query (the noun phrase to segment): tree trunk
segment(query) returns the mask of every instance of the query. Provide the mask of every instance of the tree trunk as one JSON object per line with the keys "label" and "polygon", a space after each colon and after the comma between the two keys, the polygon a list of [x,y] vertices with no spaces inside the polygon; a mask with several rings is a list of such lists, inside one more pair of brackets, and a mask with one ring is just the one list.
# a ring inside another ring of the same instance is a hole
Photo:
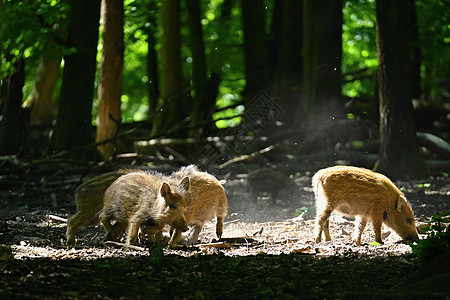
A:
{"label": "tree trunk", "polygon": [[[124,52],[124,35],[123,31],[124,21],[124,13],[123,0],[103,0],[101,7],[101,18],[103,23],[102,30],[102,42],[103,46],[102,51],[101,65],[99,75],[99,81],[98,94],[99,102],[97,122],[96,142],[103,141],[114,137],[118,132],[120,128],[121,114],[120,108],[122,91],[122,75]],[[114,140],[97,147],[104,159],[109,159],[120,149],[119,140]]]}
{"label": "tree trunk", "polygon": [[284,9],[286,1],[284,0],[275,0],[273,5],[274,5],[272,13],[271,22],[269,31],[267,35],[267,57],[271,59],[267,59],[269,70],[270,68],[269,77],[269,83],[275,82],[279,56],[282,40],[283,27],[285,23],[289,22],[289,20],[285,20]]}
{"label": "tree trunk", "polygon": [[31,108],[30,115],[31,120],[36,121],[42,120],[45,121],[49,121],[53,119],[54,115],[54,95],[56,84],[59,78],[62,55],[56,43],[52,38],[48,38],[42,57],[39,64],[35,84],[27,102],[27,107]]}
{"label": "tree trunk", "polygon": [[241,0],[242,10],[242,17],[244,33],[244,58],[246,85],[244,93],[244,102],[249,103],[257,96],[259,92],[268,90],[270,71],[267,60],[267,45],[265,28],[266,18],[263,0]]}
{"label": "tree trunk", "polygon": [[377,0],[376,4],[377,18],[377,36],[379,65],[378,70],[378,87],[380,114],[380,136],[381,140],[380,151],[380,158],[377,170],[393,178],[414,178],[423,177],[427,174],[425,165],[419,151],[413,116],[412,98],[415,93],[414,79],[417,74],[413,74],[415,70],[413,66],[412,55],[414,48],[413,44],[417,39],[411,36],[410,23],[415,13],[413,0],[390,1],[386,0]]}
{"label": "tree trunk", "polygon": [[207,81],[207,77],[206,61],[203,37],[203,33],[201,23],[201,15],[200,0],[187,0],[188,18],[189,35],[191,52],[193,61],[192,73],[191,78],[192,82],[191,84],[193,93],[191,92],[192,101],[191,110],[191,128],[189,135],[191,137],[199,137],[203,132],[203,128],[201,124],[210,120],[211,116],[211,101],[215,103],[215,99],[206,99],[205,89]]}
{"label": "tree trunk", "polygon": [[294,121],[298,117],[302,96],[300,87],[302,83],[302,54],[303,32],[303,1],[299,0],[285,0],[283,10],[283,21],[281,33],[279,33],[280,37],[276,71],[274,94],[280,97],[280,104],[284,110],[284,120],[289,124],[294,125]]}
{"label": "tree trunk", "polygon": [[319,111],[323,111],[327,110],[329,114],[334,114],[335,108],[331,104],[338,102],[341,92],[341,68],[342,46],[342,0],[326,1],[308,0],[304,0],[304,15],[304,23],[303,34],[304,32],[303,51],[304,55],[303,60],[304,90],[306,98],[303,106],[305,114],[314,108]]}
{"label": "tree trunk", "polygon": [[152,131],[152,136],[160,135],[166,133],[180,123],[183,117],[183,90],[185,85],[183,80],[181,58],[180,17],[180,1],[176,0],[163,0],[161,11],[162,25],[162,32],[161,41],[162,45],[161,54],[162,76],[161,94],[158,101],[157,112],[155,116]]}
{"label": "tree trunk", "polygon": [[[2,71],[2,62],[1,55],[2,57],[3,44],[1,36],[0,37],[0,82],[2,79],[2,75],[1,77]],[[2,12],[3,0],[0,0],[0,12]],[[0,87],[0,100],[1,98],[1,86]],[[0,30],[2,26],[2,25],[0,22]],[[0,84],[1,85],[1,82]]]}
{"label": "tree trunk", "polygon": [[29,129],[28,131],[29,121],[29,110],[22,108],[22,102],[23,94],[22,90],[25,82],[25,65],[23,59],[19,59],[16,63],[13,73],[8,76],[3,83],[2,87],[1,110],[0,135],[0,155],[25,154],[29,151],[28,139]]}
{"label": "tree trunk", "polygon": [[156,17],[158,14],[157,9],[158,3],[154,0],[149,0],[149,8],[148,19],[149,25],[147,28],[147,38],[148,44],[147,63],[147,67],[148,83],[147,87],[149,99],[149,117],[153,117],[155,112],[159,96],[159,81],[158,62],[158,58],[157,53],[155,48],[156,42],[155,35],[157,31],[157,22]]}
{"label": "tree trunk", "polygon": [[411,65],[412,69],[411,74],[412,95],[412,99],[419,99],[421,95],[422,91],[421,86],[421,52],[420,47],[419,34],[415,4],[414,0],[406,2],[405,7],[406,5],[407,16],[408,20],[406,21],[409,26],[407,26],[407,30],[409,30],[408,35],[410,39],[410,44]]}
{"label": "tree trunk", "polygon": [[[96,57],[98,40],[100,9],[100,0],[69,0],[70,8],[67,41],[68,46],[77,49],[75,53],[68,55],[64,57],[65,63],[62,82],[61,94],[55,128],[52,137],[48,153],[52,154],[92,143],[94,138],[92,124],[92,105],[94,90],[94,83],[96,68]],[[72,157],[78,159],[86,159],[88,152],[71,152]]]}

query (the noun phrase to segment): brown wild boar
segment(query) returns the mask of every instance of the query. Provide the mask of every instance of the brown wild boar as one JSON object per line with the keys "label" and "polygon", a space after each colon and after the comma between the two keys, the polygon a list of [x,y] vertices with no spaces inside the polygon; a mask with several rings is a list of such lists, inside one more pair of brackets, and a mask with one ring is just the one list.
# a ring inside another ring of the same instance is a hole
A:
{"label": "brown wild boar", "polygon": [[357,245],[361,245],[361,236],[368,220],[371,220],[377,243],[382,243],[381,230],[382,222],[391,228],[405,240],[417,240],[418,238],[413,212],[403,193],[384,175],[361,168],[346,166],[336,166],[320,170],[313,176],[312,183],[316,200],[316,219],[314,232],[315,242],[321,242],[322,229],[327,241],[332,240],[329,231],[329,216],[334,210],[347,215],[356,217],[355,226],[356,226],[353,238]]}
{"label": "brown wild boar", "polygon": [[[132,244],[136,242],[139,228],[151,235],[159,233],[163,228],[167,224],[180,231],[185,231],[188,229],[185,218],[186,206],[184,196],[189,189],[190,183],[189,177],[185,177],[177,184],[169,184],[166,179],[162,174],[155,172],[134,172],[122,176],[112,183],[110,187],[106,190],[104,197],[104,206],[99,218],[108,231],[107,240],[119,240],[122,236],[125,230],[127,230],[126,244]],[[111,221],[115,221],[113,226]]]}
{"label": "brown wild boar", "polygon": [[98,223],[98,214],[103,207],[103,199],[106,189],[118,178],[123,175],[133,172],[133,170],[123,169],[102,174],[84,182],[75,190],[75,199],[77,206],[77,212],[68,220],[66,236],[67,236],[67,242],[68,246],[73,246],[75,243],[75,235],[82,226],[91,225]]}
{"label": "brown wild boar", "polygon": [[[187,242],[191,244],[196,243],[205,222],[215,217],[217,218],[216,229],[216,234],[219,239],[222,235],[223,231],[223,222],[228,210],[228,201],[223,187],[217,179],[212,175],[208,173],[199,171],[195,165],[189,165],[171,174],[169,178],[169,182],[178,182],[185,177],[190,177],[190,188],[187,192],[185,198],[187,203],[186,220],[186,224],[190,225],[194,225],[194,229]],[[174,244],[178,243],[181,236],[181,232],[175,228],[169,243]]]}

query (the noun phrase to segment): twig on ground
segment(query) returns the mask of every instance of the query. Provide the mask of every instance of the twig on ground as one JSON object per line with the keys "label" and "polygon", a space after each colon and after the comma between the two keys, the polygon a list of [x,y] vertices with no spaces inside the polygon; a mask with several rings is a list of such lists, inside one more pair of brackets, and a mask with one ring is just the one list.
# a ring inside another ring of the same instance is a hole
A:
{"label": "twig on ground", "polygon": [[137,246],[132,245],[128,245],[123,243],[111,241],[106,241],[105,240],[104,245],[108,246],[119,247],[132,250],[141,251],[145,251],[145,248]]}
{"label": "twig on ground", "polygon": [[275,145],[271,145],[261,150],[251,153],[252,154],[243,155],[236,157],[218,166],[218,169],[222,169],[234,163],[242,161],[251,159],[257,156],[268,152],[274,149]]}
{"label": "twig on ground", "polygon": [[64,218],[54,215],[49,214],[48,216],[47,214],[47,219],[49,220],[58,221],[63,223],[67,223],[68,221],[68,219]]}

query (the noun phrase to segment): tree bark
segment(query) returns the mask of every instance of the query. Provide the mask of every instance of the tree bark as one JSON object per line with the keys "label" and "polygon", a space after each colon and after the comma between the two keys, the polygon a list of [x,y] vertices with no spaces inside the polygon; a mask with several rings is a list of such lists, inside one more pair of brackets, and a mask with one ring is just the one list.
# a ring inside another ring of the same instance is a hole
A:
{"label": "tree bark", "polygon": [[212,115],[211,110],[211,105],[213,109],[215,104],[215,99],[207,99],[205,89],[207,81],[207,73],[205,52],[201,22],[201,15],[200,0],[187,0],[188,18],[189,36],[191,52],[193,60],[192,68],[191,83],[192,90],[191,95],[191,99],[192,103],[191,108],[191,128],[189,135],[191,137],[198,137],[203,133],[204,129],[200,124],[204,123],[210,119]]}
{"label": "tree bark", "polygon": [[322,112],[326,107],[330,115],[334,109],[333,104],[339,101],[341,93],[341,69],[342,47],[342,0],[329,1],[303,0],[304,8],[304,26],[303,31],[304,35],[303,48],[303,52],[304,56],[303,60],[304,90],[306,98],[303,107],[305,113],[309,112],[313,107]]}
{"label": "tree bark", "polygon": [[157,8],[158,5],[156,0],[149,0],[149,8],[148,19],[149,25],[147,28],[147,40],[148,44],[147,63],[147,70],[148,82],[147,87],[149,99],[149,117],[153,117],[155,112],[158,101],[159,95],[159,81],[158,60],[158,56],[155,48],[156,42],[155,35],[157,31],[157,23],[156,16],[158,15]]}
{"label": "tree bark", "polygon": [[427,172],[423,159],[420,154],[414,122],[412,100],[415,94],[414,77],[415,77],[412,59],[414,50],[413,41],[417,40],[411,36],[410,23],[415,13],[413,0],[391,1],[387,0],[377,0],[376,4],[377,20],[377,37],[379,66],[378,71],[378,87],[380,114],[380,157],[377,170],[393,178],[417,178],[426,176]]}
{"label": "tree bark", "polygon": [[38,120],[48,121],[52,120],[54,116],[54,94],[56,85],[59,78],[62,54],[53,38],[49,37],[39,64],[35,84],[27,102],[27,107],[31,108],[30,115],[31,121],[40,121]]}
{"label": "tree bark", "polygon": [[[0,37],[0,81],[2,80],[1,76],[2,72],[2,61],[1,57],[3,48],[3,42],[1,36]],[[0,0],[0,12],[2,12],[3,6],[3,0]],[[1,87],[0,89],[0,100],[1,98]],[[2,26],[0,22],[0,30]]]}
{"label": "tree bark", "polygon": [[291,125],[295,125],[294,122],[300,113],[302,95],[301,86],[303,78],[302,48],[303,42],[303,0],[284,0],[282,29],[280,33],[279,49],[277,59],[274,94],[280,97],[280,104],[284,110],[284,120]]}
{"label": "tree bark", "polygon": [[[99,100],[97,123],[96,142],[104,141],[113,137],[117,134],[120,128],[121,114],[120,110],[122,90],[122,76],[124,52],[124,35],[123,31],[124,21],[124,13],[123,0],[102,0],[101,11],[101,18],[103,23],[102,30],[102,42],[103,46],[99,78],[98,96]],[[119,140],[114,140],[97,147],[104,159],[109,159],[120,149]]]}
{"label": "tree bark", "polygon": [[286,20],[284,14],[285,0],[275,0],[273,6],[270,28],[266,35],[267,43],[267,55],[268,66],[270,70],[269,75],[269,80],[271,83],[276,80],[278,63],[280,58],[279,55],[282,46],[281,45],[283,38],[284,25],[290,21]]}
{"label": "tree bark", "polygon": [[[92,105],[94,90],[94,83],[96,67],[96,57],[98,40],[100,9],[100,0],[69,0],[70,8],[67,41],[67,45],[74,48],[76,52],[64,57],[65,63],[61,91],[61,95],[59,103],[56,124],[48,150],[48,154],[52,154],[92,143],[94,138],[92,124]],[[71,156],[76,159],[88,159],[88,153],[84,152],[72,152]]]}
{"label": "tree bark", "polygon": [[259,92],[268,90],[270,71],[267,60],[267,44],[265,28],[266,18],[263,0],[241,0],[242,10],[242,17],[244,33],[244,58],[246,85],[244,93],[244,103],[248,103],[254,99],[258,94]]}
{"label": "tree bark", "polygon": [[173,128],[183,120],[183,90],[185,86],[182,73],[181,54],[180,19],[180,0],[163,0],[161,9],[162,27],[161,43],[162,43],[161,55],[162,75],[162,81],[160,95],[152,129],[152,136],[161,135]]}
{"label": "tree bark", "polygon": [[18,60],[15,64],[13,73],[8,76],[3,83],[2,87],[1,108],[0,137],[0,155],[27,154],[29,150],[28,139],[29,129],[29,110],[22,107],[22,102],[23,94],[22,90],[25,83],[25,67],[24,58]]}

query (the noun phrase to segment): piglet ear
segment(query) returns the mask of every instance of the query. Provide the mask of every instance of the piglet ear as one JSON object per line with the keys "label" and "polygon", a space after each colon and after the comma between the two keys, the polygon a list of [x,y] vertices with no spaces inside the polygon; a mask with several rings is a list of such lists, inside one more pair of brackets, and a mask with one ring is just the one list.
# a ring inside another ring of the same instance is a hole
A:
{"label": "piglet ear", "polygon": [[396,205],[396,209],[399,213],[402,212],[403,209],[405,205],[407,200],[406,201],[406,197],[402,194],[398,197]]}
{"label": "piglet ear", "polygon": [[188,191],[190,188],[190,178],[188,177],[184,177],[181,182],[181,186],[186,190],[184,191]]}
{"label": "piglet ear", "polygon": [[171,192],[169,184],[167,182],[163,182],[160,188],[160,193],[164,198],[170,194]]}

